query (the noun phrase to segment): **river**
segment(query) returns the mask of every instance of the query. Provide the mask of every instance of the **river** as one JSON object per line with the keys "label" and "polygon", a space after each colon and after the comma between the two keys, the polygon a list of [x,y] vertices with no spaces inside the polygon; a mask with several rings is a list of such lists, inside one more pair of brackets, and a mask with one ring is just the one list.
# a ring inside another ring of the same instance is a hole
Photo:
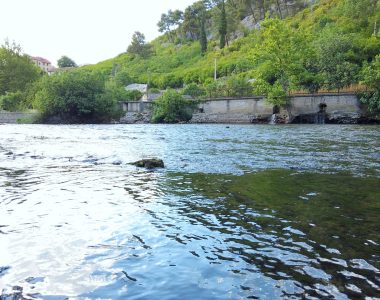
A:
{"label": "river", "polygon": [[[0,299],[282,299],[375,299],[380,298],[380,126],[296,125],[275,126],[263,125],[104,125],[60,126],[38,125],[0,125]],[[140,169],[128,163],[151,157],[163,158],[166,168],[153,170]]]}

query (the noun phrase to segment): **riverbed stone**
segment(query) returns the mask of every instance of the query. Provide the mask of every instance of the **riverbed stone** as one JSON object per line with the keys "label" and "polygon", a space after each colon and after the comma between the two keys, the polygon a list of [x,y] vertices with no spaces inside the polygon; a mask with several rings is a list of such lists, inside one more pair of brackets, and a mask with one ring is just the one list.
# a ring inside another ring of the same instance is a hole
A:
{"label": "riverbed stone", "polygon": [[159,168],[164,168],[164,164],[163,160],[155,158],[150,158],[152,159],[144,159],[131,163],[131,164],[136,166],[139,167],[150,169]]}

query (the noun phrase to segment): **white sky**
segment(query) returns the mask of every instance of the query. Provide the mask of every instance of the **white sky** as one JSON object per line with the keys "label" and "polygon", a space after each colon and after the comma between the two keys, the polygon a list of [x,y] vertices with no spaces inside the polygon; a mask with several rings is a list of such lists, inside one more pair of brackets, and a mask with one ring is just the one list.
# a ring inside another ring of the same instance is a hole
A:
{"label": "white sky", "polygon": [[57,65],[57,60],[63,55],[67,55],[79,64],[95,63],[115,56],[125,51],[131,40],[131,37],[136,30],[145,34],[147,42],[160,35],[156,25],[162,13],[166,13],[170,9],[184,9],[197,0],[0,0],[0,45],[7,38],[21,45],[25,53],[34,56],[41,56],[51,61],[53,65]]}

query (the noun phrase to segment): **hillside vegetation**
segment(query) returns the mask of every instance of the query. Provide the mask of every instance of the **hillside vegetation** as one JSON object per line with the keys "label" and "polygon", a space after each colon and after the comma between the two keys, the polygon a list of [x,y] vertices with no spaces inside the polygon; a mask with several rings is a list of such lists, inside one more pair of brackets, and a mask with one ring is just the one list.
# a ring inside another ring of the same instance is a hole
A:
{"label": "hillside vegetation", "polygon": [[[148,83],[151,89],[183,89],[183,93],[198,97],[241,96],[254,94],[266,96],[267,100],[276,105],[286,105],[290,93],[301,90],[312,92],[323,90],[340,90],[354,84],[363,84],[369,89],[360,95],[363,102],[367,103],[373,112],[380,110],[380,39],[378,31],[380,24],[380,6],[378,0],[308,0],[210,0],[196,2],[184,11],[169,11],[163,14],[157,25],[162,35],[150,43],[146,42],[143,33],[136,32],[125,52],[111,59],[71,71],[80,74],[75,76],[64,75],[68,82],[84,75],[87,79],[96,78],[96,87],[102,81],[101,94],[94,103],[100,103],[105,94],[113,99],[114,106],[117,101],[132,99],[122,88],[131,83]],[[46,116],[55,114],[66,106],[65,98],[61,96],[59,105],[50,101],[49,106],[55,109],[45,109],[46,103],[53,95],[48,93],[50,84],[58,86],[58,81],[54,77],[60,74],[38,81],[33,90],[38,91],[39,87],[44,86],[45,94],[30,91],[22,104],[42,108]],[[81,111],[86,114],[84,118],[88,122],[96,112],[91,109],[91,105],[84,105],[86,97],[79,96]],[[65,110],[78,112],[70,99],[71,110]],[[215,62],[217,81],[214,80]],[[97,76],[87,76],[88,72]],[[71,94],[66,91],[60,94]],[[82,118],[80,113],[77,120]]]}
{"label": "hillside vegetation", "polygon": [[[202,52],[199,38],[201,29],[199,25],[191,33],[186,16],[189,11],[194,11],[196,7],[202,6],[202,2],[197,2],[187,9],[181,22],[176,29],[168,32],[150,43],[151,53],[148,57],[129,52],[121,54],[117,57],[85,68],[110,74],[114,72],[116,79],[121,83],[126,84],[131,82],[148,83],[152,87],[163,89],[170,88],[178,88],[195,83],[211,91],[210,95],[228,93],[226,83],[213,84],[215,58],[217,62],[217,78],[235,77],[255,80],[253,92],[270,95],[273,99],[294,90],[304,89],[313,92],[322,89],[340,89],[363,80],[361,74],[367,70],[380,52],[380,40],[377,27],[380,22],[380,8],[378,0],[321,0],[314,3],[302,1],[264,1],[267,6],[260,6],[261,1],[226,1],[214,2],[211,6],[203,5],[204,12],[195,15],[199,20],[196,24],[201,24],[202,14],[208,14],[206,30],[208,38],[207,51]],[[225,7],[227,18],[227,35],[228,45],[220,49],[218,28],[223,2]],[[242,20],[251,20],[250,26],[257,29],[250,30],[243,26]]]}

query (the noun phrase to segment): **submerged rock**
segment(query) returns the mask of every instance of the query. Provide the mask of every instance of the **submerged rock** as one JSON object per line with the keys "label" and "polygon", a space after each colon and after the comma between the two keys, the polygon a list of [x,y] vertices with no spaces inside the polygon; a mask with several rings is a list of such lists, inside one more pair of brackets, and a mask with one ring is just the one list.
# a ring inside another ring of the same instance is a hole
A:
{"label": "submerged rock", "polygon": [[136,166],[139,167],[143,167],[149,169],[160,168],[164,168],[164,162],[160,159],[153,158],[149,159],[144,159],[131,163],[131,164]]}

